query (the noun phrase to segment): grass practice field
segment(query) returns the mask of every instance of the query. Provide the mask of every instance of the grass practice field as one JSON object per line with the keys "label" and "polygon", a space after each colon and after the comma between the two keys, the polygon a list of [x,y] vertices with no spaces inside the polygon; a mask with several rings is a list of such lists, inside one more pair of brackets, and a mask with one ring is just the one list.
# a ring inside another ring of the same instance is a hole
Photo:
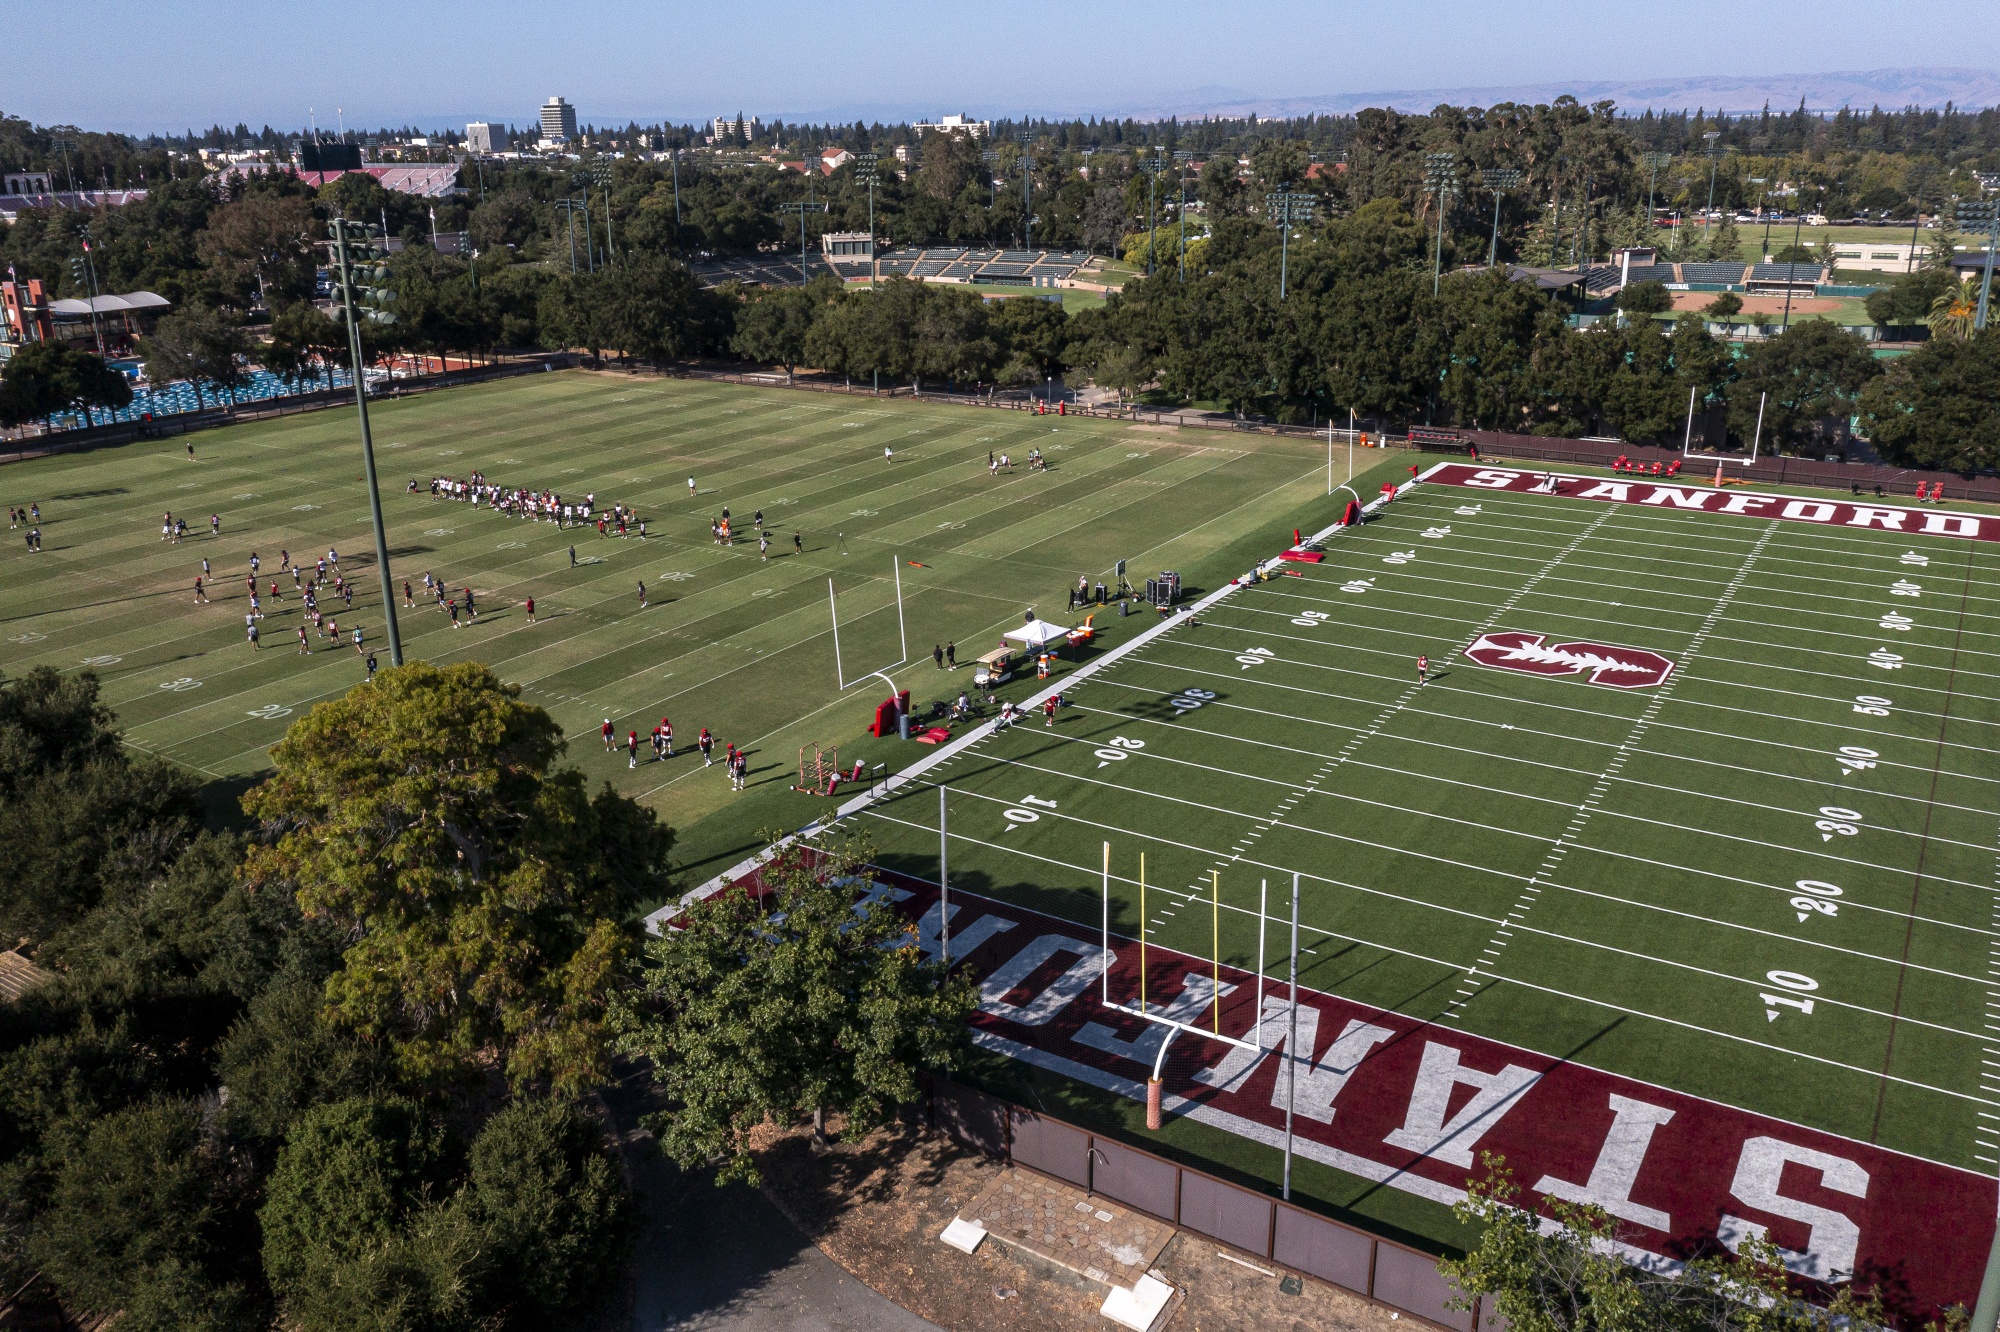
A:
{"label": "grass practice field", "polygon": [[[1134,429],[1120,424],[915,402],[576,372],[548,374],[371,405],[395,581],[413,584],[419,607],[400,613],[411,658],[485,661],[564,725],[573,762],[658,807],[682,835],[677,854],[694,881],[756,847],[760,831],[803,824],[825,804],[788,790],[801,744],[839,744],[842,760],[880,761],[910,747],[861,737],[884,682],[835,688],[827,579],[840,589],[842,654],[850,681],[900,656],[892,579],[899,564],[912,663],[892,674],[928,701],[969,684],[969,668],[947,677],[927,660],[933,645],[955,638],[962,664],[987,649],[1033,605],[1054,617],[1080,574],[1106,581],[1116,559],[1200,575],[1256,529],[1267,551],[1280,522],[1325,490],[1323,445]],[[327,589],[320,605],[389,661],[351,407],[196,434],[194,463],[179,438],[8,465],[0,474],[9,505],[40,504],[44,554],[30,554],[18,528],[0,558],[0,670],[94,667],[131,743],[213,777],[221,805],[268,767],[266,752],[295,716],[363,679],[363,660],[351,647],[314,638],[310,657],[296,654],[303,605],[279,551],[308,566],[332,545],[358,592],[351,610]],[[648,524],[647,541],[511,518],[428,494],[429,479],[477,469],[495,483],[631,505]],[[706,770],[692,748],[701,726],[752,751],[751,789],[732,794],[721,764]],[[473,587],[479,617],[456,631],[423,592],[426,570],[453,589]],[[248,558],[261,556],[262,649],[246,644]],[[643,740],[664,715],[675,723],[677,757],[656,764]],[[708,523],[729,508],[737,544],[714,545]],[[774,536],[770,560],[760,560],[752,517],[760,508]],[[211,605],[192,603],[202,558],[212,561]],[[164,512],[188,520],[184,544],[160,540]],[[609,716],[621,739],[617,755],[604,753],[597,728]],[[628,770],[621,738],[641,735],[641,764]],[[1014,469],[989,476],[988,450],[1013,454]],[[1143,622],[1099,615],[1109,639]],[[1044,450],[1051,468],[1031,472],[1023,460],[1030,445]]]}
{"label": "grass practice field", "polygon": [[[1219,874],[1221,963],[1255,970],[1261,881],[1282,918],[1294,872],[1303,876],[1301,983],[1379,1011],[1493,1039],[1991,1177],[2000,1154],[1996,854],[2000,735],[2000,548],[1985,542],[1423,484],[1368,524],[1330,540],[1326,562],[1239,592],[1070,688],[1061,718],[1000,731],[922,776],[949,784],[952,886],[1075,922],[1092,942],[1099,926],[1101,845],[1111,843],[1111,934],[1139,937],[1139,856],[1146,856],[1147,936],[1154,946],[1209,960]],[[926,787],[878,802],[861,815],[891,868],[935,879],[938,796]],[[1304,1187],[1324,1198],[1441,1239],[1449,1221],[1352,1175],[1309,1170]],[[1171,1124],[1157,1142],[1270,1178],[1277,1156],[1195,1125]],[[1508,630],[1547,636],[1522,655],[1555,673],[1475,662],[1467,650]],[[1580,671],[1606,643],[1629,651],[1595,686]],[[1155,966],[1154,1007],[1172,1002],[1181,972]],[[1282,978],[1284,926],[1272,921],[1268,974]],[[1133,1125],[1138,1107],[1096,1098],[1098,1113]],[[1208,1007],[1196,1001],[1180,1015],[1207,1027]],[[1248,1003],[1222,1024],[1248,1025]],[[1435,674],[1418,686],[1419,653]]]}

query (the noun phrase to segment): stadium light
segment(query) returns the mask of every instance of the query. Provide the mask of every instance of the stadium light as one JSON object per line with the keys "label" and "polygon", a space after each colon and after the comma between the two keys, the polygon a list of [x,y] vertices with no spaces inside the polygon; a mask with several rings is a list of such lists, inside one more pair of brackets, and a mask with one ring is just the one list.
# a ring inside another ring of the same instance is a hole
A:
{"label": "stadium light", "polygon": [[1288,278],[1288,238],[1291,225],[1310,222],[1318,198],[1308,192],[1281,190],[1265,195],[1267,214],[1281,226],[1281,267],[1280,300],[1286,299]]}
{"label": "stadium light", "polygon": [[1979,298],[1976,311],[1974,326],[1975,331],[1984,330],[1987,324],[1990,294],[1994,272],[1996,246],[2000,246],[2000,203],[1986,202],[1961,202],[1955,205],[1955,221],[1961,230],[1971,231],[1984,230],[1987,236],[1987,249]]}
{"label": "stadium light", "polygon": [[1712,211],[1716,168],[1719,161],[1720,153],[1718,142],[1721,137],[1720,131],[1707,131],[1702,135],[1706,145],[1705,151],[1711,164],[1707,204],[1704,216],[1704,242],[1708,239]]}
{"label": "stadium light", "polygon": [[1520,169],[1483,169],[1480,174],[1482,185],[1494,195],[1494,220],[1489,252],[1489,267],[1497,266],[1497,242],[1501,203],[1504,194],[1520,186],[1524,178]]}
{"label": "stadium light", "polygon": [[553,207],[567,214],[572,278],[578,274],[575,241],[575,215],[581,206],[572,196],[555,201]]}
{"label": "stadium light", "polygon": [[76,147],[75,141],[71,136],[79,132],[75,127],[69,126],[57,127],[51,146],[62,158],[71,192],[75,194],[76,188],[73,167],[70,161],[70,154]]}
{"label": "stadium light", "polygon": [[988,164],[989,186],[990,192],[989,211],[997,209],[997,196],[998,168],[1002,155],[996,150],[989,149],[981,152],[981,159]]}
{"label": "stadium light", "polygon": [[82,250],[80,257],[70,261],[79,286],[87,290],[91,298],[91,309],[94,338],[100,358],[107,353],[101,326],[101,317],[94,300],[99,294],[92,255],[93,234],[86,223],[76,228]]}
{"label": "stadium light", "polygon": [[869,252],[871,265],[870,286],[871,293],[876,289],[878,271],[873,216],[874,192],[879,180],[878,167],[879,155],[871,151],[857,154],[855,158],[857,165],[855,173],[856,180],[866,185],[868,190]]}
{"label": "stadium light", "polygon": [[828,205],[810,201],[793,201],[779,203],[779,211],[786,213],[796,213],[799,218],[801,281],[803,287],[807,282],[806,217],[809,212],[825,213],[828,209]]}
{"label": "stadium light", "polygon": [[1032,251],[1032,229],[1034,221],[1031,204],[1032,190],[1032,168],[1031,135],[1030,130],[1024,129],[1018,135],[1021,145],[1021,159],[1023,179],[1024,250]]}
{"label": "stadium light", "polygon": [[1153,275],[1157,234],[1156,211],[1156,189],[1158,176],[1164,169],[1164,148],[1156,145],[1149,156],[1142,155],[1138,162],[1139,169],[1148,173],[1149,180],[1148,227],[1149,236],[1148,241],[1147,276]]}
{"label": "stadium light", "polygon": [[1186,169],[1193,157],[1193,152],[1185,150],[1177,150],[1172,154],[1177,165],[1177,181],[1179,188],[1179,252],[1178,257],[1179,281],[1185,283],[1185,257],[1187,245],[1185,222],[1185,212],[1187,204]]}
{"label": "stadium light", "polygon": [[1658,172],[1671,164],[1674,155],[1664,152],[1647,152],[1641,156],[1649,171],[1647,218],[1649,232],[1653,221],[1655,185]]}
{"label": "stadium light", "polygon": [[338,270],[338,317],[347,331],[382,602],[392,665],[404,665],[366,401],[365,374],[361,330],[363,321],[387,326],[395,321],[395,315],[382,307],[394,302],[396,292],[388,286],[387,249],[380,242],[384,234],[382,228],[337,217],[328,223]]}
{"label": "stadium light", "polygon": [[1434,256],[1434,296],[1438,294],[1440,286],[1442,233],[1447,199],[1457,193],[1460,184],[1456,152],[1433,152],[1424,155],[1426,189],[1436,196],[1438,205],[1437,241]]}
{"label": "stadium light", "polygon": [[612,237],[612,226],[610,188],[613,169],[613,164],[609,159],[600,157],[592,165],[591,176],[600,189],[603,199],[607,231],[607,267],[615,261],[615,249]]}

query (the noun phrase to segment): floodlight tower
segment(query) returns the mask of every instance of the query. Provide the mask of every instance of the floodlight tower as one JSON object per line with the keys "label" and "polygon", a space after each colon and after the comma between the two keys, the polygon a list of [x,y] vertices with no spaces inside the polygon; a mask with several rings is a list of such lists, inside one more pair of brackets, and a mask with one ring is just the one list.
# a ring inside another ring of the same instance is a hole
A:
{"label": "floodlight tower", "polygon": [[395,322],[395,315],[384,307],[394,302],[396,293],[388,285],[387,250],[382,245],[382,228],[335,217],[329,224],[338,274],[336,318],[347,327],[350,355],[384,616],[392,664],[400,667],[404,663],[367,409],[361,323],[387,325]]}
{"label": "floodlight tower", "polygon": [[1433,152],[1424,155],[1426,189],[1436,197],[1438,208],[1437,236],[1434,254],[1434,296],[1439,293],[1441,278],[1441,253],[1444,216],[1448,199],[1457,193],[1460,184],[1456,152]]}
{"label": "floodlight tower", "polygon": [[796,213],[799,217],[801,285],[806,285],[808,278],[807,272],[806,215],[811,212],[826,212],[829,205],[808,201],[793,201],[779,203],[779,211],[786,213]]}
{"label": "floodlight tower", "polygon": [[73,167],[70,161],[70,154],[77,145],[71,136],[79,132],[72,126],[57,127],[56,136],[51,141],[51,147],[62,157],[71,193],[76,193],[76,188]]}
{"label": "floodlight tower", "polygon": [[1707,202],[1704,217],[1704,243],[1708,241],[1713,201],[1716,170],[1720,155],[1718,144],[1721,137],[1720,131],[1707,131],[1702,136],[1706,145],[1705,152],[1710,161],[1710,177]]}
{"label": "floodlight tower", "polygon": [[1658,172],[1669,166],[1673,159],[1673,154],[1664,152],[1648,152],[1642,155],[1642,159],[1649,171],[1648,199],[1646,216],[1650,234],[1653,216],[1655,187]]}
{"label": "floodlight tower", "polygon": [[1002,155],[996,150],[986,150],[981,153],[981,159],[988,164],[990,195],[989,210],[997,209],[997,172]]}
{"label": "floodlight tower", "polygon": [[1031,147],[1032,139],[1030,131],[1024,128],[1019,135],[1021,146],[1021,163],[1023,178],[1024,249],[1032,251],[1032,228],[1034,220],[1031,204],[1032,190],[1032,169],[1033,163]]}
{"label": "floodlight tower", "polygon": [[1156,205],[1156,189],[1158,176],[1164,168],[1164,148],[1156,145],[1149,156],[1141,156],[1138,166],[1147,173],[1149,178],[1148,227],[1148,245],[1147,276],[1153,275],[1157,240]]}
{"label": "floodlight tower", "polygon": [[592,166],[591,175],[601,192],[603,200],[607,231],[607,267],[615,260],[615,250],[612,238],[612,223],[610,189],[613,167],[610,159],[599,157]]}
{"label": "floodlight tower", "polygon": [[1280,300],[1286,299],[1288,278],[1288,243],[1289,231],[1293,225],[1310,222],[1318,198],[1309,192],[1281,190],[1266,195],[1267,215],[1281,226],[1281,269]]}
{"label": "floodlight tower", "polygon": [[879,155],[873,151],[856,154],[855,180],[866,185],[868,191],[869,251],[871,265],[870,290],[875,291],[878,271],[873,216],[874,193],[879,180],[878,167]]}
{"label": "floodlight tower", "polygon": [[575,215],[581,206],[574,197],[566,197],[555,201],[553,207],[567,214],[569,246],[572,276],[577,276],[577,257],[575,243]]}
{"label": "floodlight tower", "polygon": [[1497,265],[1497,241],[1502,197],[1508,192],[1519,187],[1524,179],[1521,170],[1500,168],[1482,170],[1480,174],[1482,185],[1492,193],[1494,198],[1494,219],[1489,251],[1489,268]]}
{"label": "floodlight tower", "polygon": [[1173,154],[1177,167],[1177,183],[1179,187],[1178,215],[1179,219],[1179,250],[1178,255],[1179,281],[1185,283],[1185,257],[1187,246],[1185,215],[1187,203],[1186,170],[1193,157],[1193,152],[1186,150],[1176,150]]}
{"label": "floodlight tower", "polygon": [[1991,288],[1994,274],[1996,247],[2000,247],[2000,204],[1992,201],[1958,203],[1955,207],[1956,221],[1959,228],[1969,232],[1984,229],[1987,237],[1987,246],[1981,286],[1974,323],[1975,332],[1987,327]]}

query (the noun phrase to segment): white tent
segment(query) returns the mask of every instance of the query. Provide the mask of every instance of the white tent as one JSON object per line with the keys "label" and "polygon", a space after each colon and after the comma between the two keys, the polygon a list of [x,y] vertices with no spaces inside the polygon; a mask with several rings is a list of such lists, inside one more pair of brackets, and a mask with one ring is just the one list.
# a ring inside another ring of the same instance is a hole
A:
{"label": "white tent", "polygon": [[1018,641],[1029,647],[1039,647],[1051,643],[1065,641],[1070,630],[1047,621],[1038,619],[1030,619],[1020,627],[1006,632],[1003,637],[1008,640]]}

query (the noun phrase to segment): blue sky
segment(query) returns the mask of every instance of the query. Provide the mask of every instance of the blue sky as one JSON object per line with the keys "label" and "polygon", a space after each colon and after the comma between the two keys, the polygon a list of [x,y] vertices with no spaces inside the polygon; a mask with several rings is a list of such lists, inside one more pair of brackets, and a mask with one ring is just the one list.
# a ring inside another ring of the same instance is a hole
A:
{"label": "blue sky", "polygon": [[[7,6],[8,52],[0,109],[37,121],[136,131],[247,121],[294,128],[313,110],[324,126],[343,108],[347,123],[440,126],[478,117],[525,124],[551,92],[568,96],[586,123],[702,119],[720,113],[883,119],[963,110],[979,114],[1146,114],[1204,104],[1372,91],[1944,66],[2000,67],[2000,5],[1991,0],[1819,0],[1811,5],[1760,0],[1445,0],[1357,3],[1251,0],[1223,3],[1018,0],[1009,4],[680,3],[369,0],[333,5],[213,0],[16,0]],[[937,17],[899,24],[881,16],[920,11]]]}

